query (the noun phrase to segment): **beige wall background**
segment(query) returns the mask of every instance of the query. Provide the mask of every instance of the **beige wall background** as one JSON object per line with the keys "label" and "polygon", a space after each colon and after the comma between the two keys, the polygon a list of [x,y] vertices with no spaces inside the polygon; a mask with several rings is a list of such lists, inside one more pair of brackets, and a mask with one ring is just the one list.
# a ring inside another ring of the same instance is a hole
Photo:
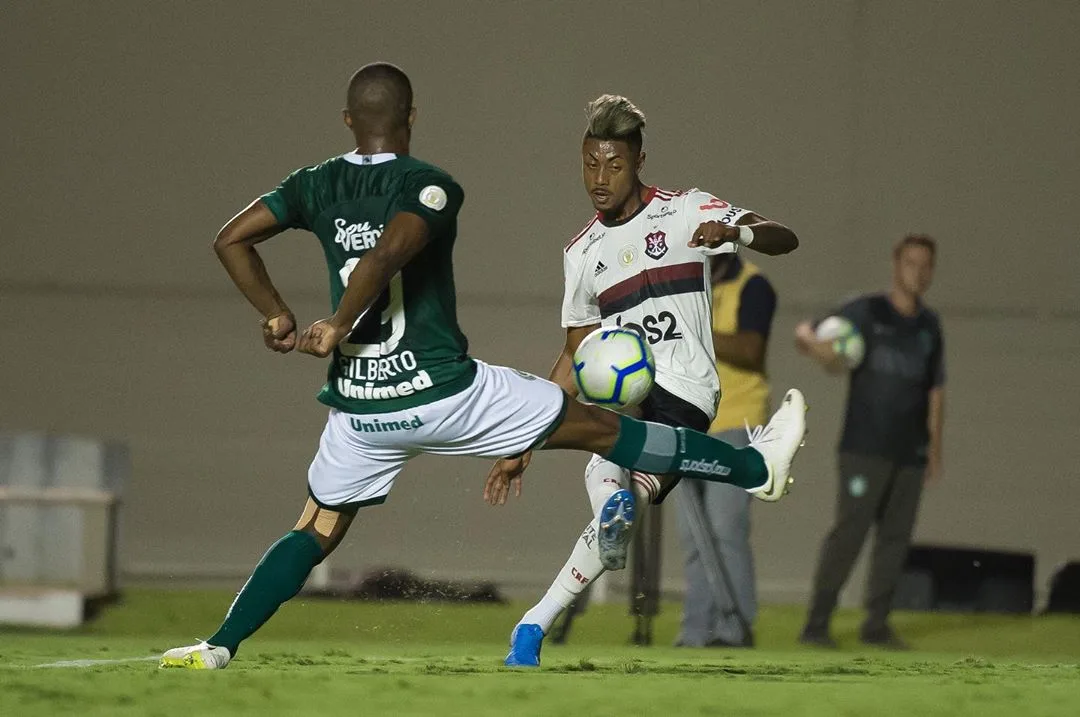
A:
{"label": "beige wall background", "polygon": [[[545,373],[560,343],[561,246],[591,214],[578,177],[581,107],[601,91],[628,94],[649,113],[647,179],[666,187],[698,186],[793,226],[804,243],[796,255],[760,261],[781,294],[769,367],[777,390],[800,385],[812,403],[812,440],[799,459],[797,492],[781,505],[755,507],[755,542],[761,591],[768,600],[802,599],[833,510],[835,441],[845,387],[796,357],[789,338],[795,322],[856,291],[878,289],[888,278],[888,246],[905,231],[928,231],[942,242],[938,278],[930,298],[944,316],[950,374],[945,483],[926,494],[917,541],[1037,551],[1041,583],[1059,560],[1080,558],[1080,479],[1073,454],[1080,435],[1076,358],[1080,345],[1080,256],[1074,218],[1079,180],[1080,4],[1067,1],[834,2],[547,2],[177,3],[6,2],[0,27],[3,158],[0,162],[0,430],[44,430],[126,440],[133,451],[134,476],[126,495],[121,554],[127,572],[174,578],[245,575],[267,544],[291,526],[304,498],[306,471],[325,415],[314,397],[325,367],[309,357],[273,355],[261,348],[255,317],[215,262],[208,241],[230,215],[293,169],[350,148],[338,115],[348,75],[375,58],[398,62],[413,76],[419,113],[413,152],[455,173],[467,193],[456,260],[462,321],[477,357]],[[534,592],[548,583],[589,515],[580,476],[585,456],[549,454],[533,463],[523,500],[496,511],[480,502],[486,461],[420,459],[409,467],[385,507],[365,511],[337,556],[337,566],[403,565],[428,574],[494,578],[513,592]],[[291,233],[266,246],[271,273],[303,322],[325,314],[325,269],[313,238]],[[665,585],[681,585],[678,545],[667,541]]]}

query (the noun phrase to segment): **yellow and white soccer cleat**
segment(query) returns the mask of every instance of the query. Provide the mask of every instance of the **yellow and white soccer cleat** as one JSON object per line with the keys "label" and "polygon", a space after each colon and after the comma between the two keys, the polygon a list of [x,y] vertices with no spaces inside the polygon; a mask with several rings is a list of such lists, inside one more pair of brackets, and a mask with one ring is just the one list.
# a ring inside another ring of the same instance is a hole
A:
{"label": "yellow and white soccer cleat", "polygon": [[803,394],[797,389],[790,389],[785,395],[780,407],[765,426],[758,426],[752,431],[747,428],[750,441],[749,445],[762,455],[768,470],[768,479],[764,485],[748,491],[758,499],[769,502],[778,501],[785,495],[794,481],[790,474],[793,459],[804,442],[806,431],[805,415],[808,409]]}
{"label": "yellow and white soccer cleat", "polygon": [[206,669],[222,669],[226,667],[232,658],[228,648],[217,646],[212,646],[204,641],[195,645],[170,649],[163,654],[159,664],[159,668]]}

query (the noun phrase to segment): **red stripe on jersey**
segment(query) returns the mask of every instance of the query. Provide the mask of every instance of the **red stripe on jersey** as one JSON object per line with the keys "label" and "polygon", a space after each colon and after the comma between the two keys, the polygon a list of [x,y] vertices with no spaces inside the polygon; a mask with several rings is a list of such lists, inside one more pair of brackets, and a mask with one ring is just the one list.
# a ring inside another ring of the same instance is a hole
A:
{"label": "red stripe on jersey", "polygon": [[643,271],[610,287],[599,294],[597,298],[599,304],[607,304],[616,303],[640,291],[648,286],[666,284],[682,280],[704,280],[704,268],[702,262],[689,262],[687,263],[657,267]]}
{"label": "red stripe on jersey", "polygon": [[664,201],[669,201],[682,195],[686,192],[680,191],[676,191],[657,189],[656,192],[656,197]]}
{"label": "red stripe on jersey", "polygon": [[598,220],[600,216],[598,212],[583,229],[575,236],[572,239],[565,248],[564,251],[568,252],[572,246],[586,234],[589,230]]}

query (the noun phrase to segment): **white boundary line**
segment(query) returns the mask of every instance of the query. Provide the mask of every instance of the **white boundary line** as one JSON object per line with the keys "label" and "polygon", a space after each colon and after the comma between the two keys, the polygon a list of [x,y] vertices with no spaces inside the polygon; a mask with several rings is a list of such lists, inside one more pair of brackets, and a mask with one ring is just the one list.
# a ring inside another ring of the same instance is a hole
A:
{"label": "white boundary line", "polygon": [[160,659],[160,656],[144,656],[142,657],[134,657],[114,659],[88,659],[61,661],[34,665],[33,668],[76,668],[125,663],[136,662],[147,662]]}

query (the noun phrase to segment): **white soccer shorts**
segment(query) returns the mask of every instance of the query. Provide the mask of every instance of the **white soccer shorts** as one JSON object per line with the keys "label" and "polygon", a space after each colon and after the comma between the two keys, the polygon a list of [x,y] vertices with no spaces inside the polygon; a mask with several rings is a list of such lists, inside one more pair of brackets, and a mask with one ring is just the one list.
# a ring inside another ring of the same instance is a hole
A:
{"label": "white soccer shorts", "polygon": [[542,443],[558,425],[565,411],[567,396],[556,384],[520,371],[476,361],[477,373],[470,387],[454,395],[410,409],[386,414],[352,414],[332,409],[321,437],[319,449],[309,468],[308,480],[310,495],[321,505],[327,507],[372,505],[384,502],[404,464],[411,458],[422,453],[490,458],[499,458],[520,454]]}

